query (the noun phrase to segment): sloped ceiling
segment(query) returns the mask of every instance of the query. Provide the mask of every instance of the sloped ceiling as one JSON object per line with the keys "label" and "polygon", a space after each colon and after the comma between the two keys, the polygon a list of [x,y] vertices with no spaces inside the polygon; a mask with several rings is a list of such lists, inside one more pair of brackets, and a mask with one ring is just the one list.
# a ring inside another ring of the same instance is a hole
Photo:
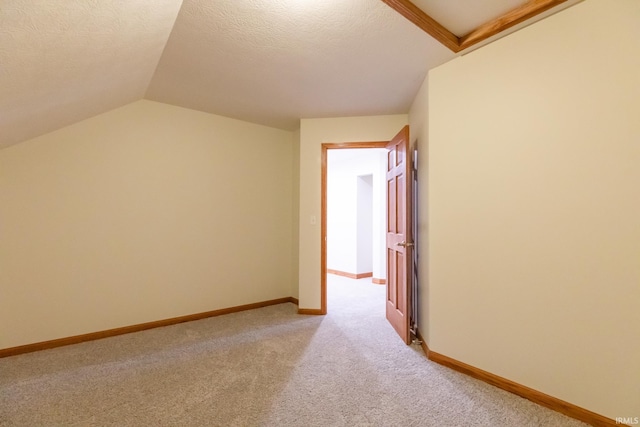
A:
{"label": "sloped ceiling", "polygon": [[182,0],[0,0],[0,148],[37,136],[142,98],[155,70],[180,8]]}
{"label": "sloped ceiling", "polygon": [[490,1],[449,0],[445,2],[441,0],[413,0],[413,3],[446,28],[457,36],[461,37],[469,33],[483,23],[488,22],[520,6],[527,2],[522,0],[510,0]]}
{"label": "sloped ceiling", "polygon": [[517,6],[555,2],[560,0],[414,0],[415,5],[406,0],[0,0],[0,149],[144,98],[285,129],[296,129],[300,118],[406,113],[428,70],[451,59],[457,55],[385,3],[408,3],[431,15],[457,37]]}
{"label": "sloped ceiling", "polygon": [[285,129],[296,129],[301,117],[317,117],[403,113],[408,111],[411,102],[429,69],[452,58],[454,54],[379,0],[217,0],[185,0],[175,26],[146,96],[149,99],[243,119]]}

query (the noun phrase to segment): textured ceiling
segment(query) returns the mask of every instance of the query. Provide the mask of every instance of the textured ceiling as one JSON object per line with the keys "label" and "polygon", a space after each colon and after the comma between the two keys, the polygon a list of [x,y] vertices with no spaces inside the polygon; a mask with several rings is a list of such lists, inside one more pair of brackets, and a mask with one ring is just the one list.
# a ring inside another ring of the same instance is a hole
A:
{"label": "textured ceiling", "polygon": [[56,129],[142,98],[157,65],[181,5],[181,0],[0,0],[0,148]]}
{"label": "textured ceiling", "polygon": [[[296,129],[301,118],[406,113],[428,70],[453,58],[456,55],[380,0],[0,0],[0,148],[37,136],[140,99],[145,98],[284,129]],[[461,35],[521,4],[526,0],[414,0],[417,5],[456,34]]]}
{"label": "textured ceiling", "polygon": [[219,114],[286,129],[297,128],[300,118],[337,116],[406,113],[428,69],[454,58],[452,53],[379,0],[217,0],[184,0],[182,9],[146,96],[149,99]]}
{"label": "textured ceiling", "polygon": [[528,0],[449,0],[445,1],[439,0],[412,0],[413,3],[454,34],[460,37],[467,34],[484,23],[492,20],[528,2]]}

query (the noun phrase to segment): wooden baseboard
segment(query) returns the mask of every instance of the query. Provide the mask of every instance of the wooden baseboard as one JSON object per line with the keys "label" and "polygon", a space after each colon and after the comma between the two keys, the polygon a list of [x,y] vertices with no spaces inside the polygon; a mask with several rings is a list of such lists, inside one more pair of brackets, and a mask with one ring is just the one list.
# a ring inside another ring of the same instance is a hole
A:
{"label": "wooden baseboard", "polygon": [[386,279],[372,278],[372,283],[375,284],[385,285],[386,283]]}
{"label": "wooden baseboard", "polygon": [[0,358],[38,351],[48,349],[90,341],[136,332],[166,326],[212,317],[270,306],[285,303],[291,303],[298,304],[298,299],[291,297],[286,297],[277,299],[232,307],[194,314],[128,326],[58,339],[30,344],[4,349],[0,349]]}
{"label": "wooden baseboard", "polygon": [[546,394],[491,373],[456,360],[444,355],[431,351],[418,330],[417,332],[417,338],[421,341],[421,345],[428,359],[432,361],[512,393],[555,411],[584,422],[596,427],[603,427],[622,426],[611,419],[606,417]]}
{"label": "wooden baseboard", "polygon": [[420,342],[421,347],[427,358],[429,357],[430,349],[429,349],[425,339],[424,339],[419,330],[416,329],[416,337]]}
{"label": "wooden baseboard", "polygon": [[298,314],[309,315],[325,315],[326,313],[321,309],[313,309],[299,308],[298,310]]}
{"label": "wooden baseboard", "polygon": [[327,273],[350,278],[353,279],[360,279],[369,277],[373,277],[373,273],[372,272],[362,273],[352,273],[336,270],[331,269],[327,269]]}

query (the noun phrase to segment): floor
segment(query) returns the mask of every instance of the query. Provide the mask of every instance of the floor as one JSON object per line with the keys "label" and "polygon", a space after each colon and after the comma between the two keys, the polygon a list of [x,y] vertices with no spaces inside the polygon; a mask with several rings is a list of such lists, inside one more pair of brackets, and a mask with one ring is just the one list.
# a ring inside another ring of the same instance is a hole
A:
{"label": "floor", "polygon": [[68,427],[139,426],[239,426],[318,426],[514,427],[576,427],[585,425],[511,394],[473,379],[427,360],[419,346],[405,345],[385,319],[385,286],[372,284],[370,279],[353,280],[331,275],[328,281],[328,314],[324,316],[298,315],[296,305],[288,303],[28,354],[0,359],[0,427],[64,426]]}

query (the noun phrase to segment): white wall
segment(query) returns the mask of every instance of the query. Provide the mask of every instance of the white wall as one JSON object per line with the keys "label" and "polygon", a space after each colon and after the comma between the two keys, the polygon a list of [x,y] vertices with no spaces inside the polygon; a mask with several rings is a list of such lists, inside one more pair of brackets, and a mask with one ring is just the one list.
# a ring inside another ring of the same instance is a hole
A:
{"label": "white wall", "polygon": [[357,208],[357,175],[352,173],[348,167],[350,158],[346,158],[347,162],[342,161],[340,150],[330,150],[328,154],[327,193],[327,268],[334,270],[356,274],[357,264],[357,227],[358,223]]}
{"label": "white wall", "polygon": [[[312,119],[301,119],[300,154],[300,215],[299,280],[300,308],[321,309],[320,260],[321,244],[320,240],[321,190],[321,143],[377,141],[390,140],[407,124],[408,119],[405,115]],[[311,216],[316,218],[315,224],[311,224]]]}
{"label": "white wall", "polygon": [[333,149],[328,151],[327,173],[327,268],[353,274],[374,273],[374,277],[384,279],[386,273],[384,241],[385,237],[386,205],[386,184],[384,164],[380,164],[386,157],[386,149]]}
{"label": "white wall", "polygon": [[[376,207],[373,212],[373,225],[374,229],[373,240],[373,279],[386,280],[387,254],[386,240],[387,218],[387,183],[386,179],[387,161],[387,149],[377,151],[377,165],[373,167],[376,172],[374,173],[373,206]],[[377,233],[375,230],[381,230]]]}
{"label": "white wall", "polygon": [[421,277],[429,275],[427,298],[421,299],[421,312],[428,311],[419,324],[433,350],[611,418],[640,416],[640,119],[640,3],[636,0],[589,0],[429,72],[427,115],[426,87],[420,92],[410,113],[412,129],[424,149],[428,138],[428,205],[423,197],[421,208],[421,232],[424,236],[424,215],[428,207],[429,264],[421,263]]}
{"label": "white wall", "polygon": [[293,133],[153,102],[140,101],[0,151],[0,349],[9,347],[289,296],[292,288]]}
{"label": "white wall", "polygon": [[358,221],[357,228],[357,246],[356,253],[357,259],[356,274],[373,273],[373,174],[357,176],[357,211],[356,213]]}

